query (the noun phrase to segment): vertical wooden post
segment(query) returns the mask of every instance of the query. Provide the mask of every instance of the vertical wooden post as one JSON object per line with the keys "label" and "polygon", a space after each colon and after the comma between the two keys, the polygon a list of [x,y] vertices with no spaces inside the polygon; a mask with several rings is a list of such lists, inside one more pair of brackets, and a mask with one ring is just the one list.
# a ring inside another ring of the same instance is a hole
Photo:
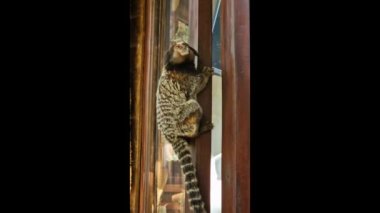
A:
{"label": "vertical wooden post", "polygon": [[143,57],[144,52],[145,20],[145,14],[146,6],[145,1],[131,1],[131,33],[131,62],[130,71],[133,77],[132,86],[132,130],[131,128],[132,133],[131,150],[132,150],[131,157],[132,176],[130,198],[130,211],[133,213],[138,213],[140,205],[140,187],[142,183],[141,180],[141,155],[142,145],[141,141],[143,116],[141,108],[143,99],[143,75],[144,77],[143,66],[144,62]]}
{"label": "vertical wooden post", "polygon": [[223,92],[222,123],[222,188],[222,212],[236,213],[245,212],[250,212],[250,65],[249,12],[249,0],[222,0],[221,5],[221,20],[222,70],[223,74],[222,81]]}
{"label": "vertical wooden post", "polygon": [[140,200],[139,212],[143,213],[148,212],[154,212],[154,208],[156,203],[155,188],[155,140],[156,134],[155,111],[155,95],[157,79],[156,80],[157,72],[157,55],[154,48],[156,47],[158,38],[157,33],[158,20],[157,16],[159,11],[158,9],[162,1],[146,1],[145,11],[144,34],[143,53],[141,57],[143,57],[142,84],[143,91],[141,91],[141,105],[139,109],[142,111],[142,119],[141,126],[136,128],[141,128],[141,156],[140,171],[141,169],[140,178]]}
{"label": "vertical wooden post", "polygon": [[[190,39],[189,44],[199,51],[198,69],[204,66],[211,66],[212,64],[212,0],[192,0],[189,5],[190,29]],[[211,132],[208,132],[195,139],[193,151],[195,154],[196,167],[200,190],[205,203],[206,210],[209,212],[210,192],[210,168],[211,146]],[[198,96],[198,100],[203,109],[205,118],[211,121],[211,93],[212,83],[210,77],[210,81],[206,88]]]}

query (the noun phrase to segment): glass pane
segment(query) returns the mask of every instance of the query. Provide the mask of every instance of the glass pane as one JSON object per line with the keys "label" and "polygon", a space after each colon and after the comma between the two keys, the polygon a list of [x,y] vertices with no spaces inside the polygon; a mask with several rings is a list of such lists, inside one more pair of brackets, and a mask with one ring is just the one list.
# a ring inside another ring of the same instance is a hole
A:
{"label": "glass pane", "polygon": [[212,121],[214,125],[211,138],[211,149],[210,182],[210,213],[221,213],[221,201],[222,195],[221,188],[222,184],[221,175],[221,163],[222,151],[221,149],[222,141],[222,77],[220,67],[221,69],[221,57],[220,26],[220,0],[213,0],[213,14],[212,45],[212,65],[214,69],[215,74],[212,78]]}
{"label": "glass pane", "polygon": [[[158,154],[157,152],[156,170],[157,202],[157,213],[185,213],[186,195],[184,181],[184,177],[182,174],[180,163],[171,145],[165,141],[162,137],[160,137],[157,146]],[[189,0],[169,0],[168,3],[167,12],[170,13],[168,23],[169,28],[166,35],[165,41],[182,40],[188,43],[189,37],[188,15],[189,5]],[[167,50],[169,48],[170,42],[160,45],[168,45],[163,49]]]}
{"label": "glass pane", "polygon": [[210,177],[210,213],[221,213],[221,185],[222,181],[221,176],[221,162],[222,152],[221,148],[222,124],[222,77],[214,75],[212,79],[212,120],[214,127],[211,137],[211,154]]}
{"label": "glass pane", "polygon": [[213,4],[216,6],[213,5],[213,10],[214,8],[213,14],[212,40],[212,66],[220,69],[221,67],[221,51],[220,32],[220,0],[213,0]]}

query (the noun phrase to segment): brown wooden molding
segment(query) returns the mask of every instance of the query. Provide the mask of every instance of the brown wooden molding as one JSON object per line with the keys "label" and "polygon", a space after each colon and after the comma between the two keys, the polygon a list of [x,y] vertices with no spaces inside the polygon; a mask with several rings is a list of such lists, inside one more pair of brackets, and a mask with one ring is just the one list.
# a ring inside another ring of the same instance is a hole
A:
{"label": "brown wooden molding", "polygon": [[[151,94],[151,87],[150,83],[152,82],[151,70],[152,62],[152,57],[150,53],[152,48],[151,45],[152,39],[148,39],[152,37],[152,27],[153,21],[152,16],[154,15],[153,10],[152,2],[147,1],[144,13],[145,20],[143,29],[145,34],[143,40],[143,53],[144,59],[142,72],[144,73],[142,80],[141,101],[142,104],[139,109],[142,113],[141,134],[141,161],[140,168],[141,170],[140,177],[139,212],[152,212],[152,207],[153,201],[150,195],[151,189],[151,182],[152,176],[149,163],[151,162],[150,158],[151,154],[151,150],[149,144],[153,144],[152,135],[152,126],[149,122],[149,116],[152,116],[152,109],[151,105],[153,100],[150,96]],[[150,143],[147,142],[150,140]]]}
{"label": "brown wooden molding", "polygon": [[250,121],[250,61],[249,18],[249,1],[245,0],[221,1],[221,36],[222,70],[223,74],[222,81],[223,92],[222,123],[222,188],[222,212],[236,213],[245,212],[250,212]]}
{"label": "brown wooden molding", "polygon": [[[211,66],[212,62],[212,21],[212,0],[195,0],[190,2],[189,8],[190,20],[190,39],[189,44],[199,51],[198,69],[200,69],[204,66]],[[206,212],[209,212],[210,202],[210,170],[211,148],[211,132],[204,133],[195,139],[192,149],[195,155],[195,163],[201,195],[205,203]],[[211,120],[211,107],[212,109],[211,96],[212,81],[210,77],[209,82],[205,89],[198,95],[198,101],[202,107],[205,119]]]}
{"label": "brown wooden molding", "polygon": [[134,1],[131,5],[131,9],[136,16],[131,17],[131,44],[130,48],[131,54],[131,64],[130,71],[133,77],[131,95],[132,98],[131,103],[131,113],[132,117],[131,126],[132,126],[131,133],[132,134],[131,141],[131,169],[132,175],[130,197],[130,211],[133,213],[139,212],[139,205],[140,183],[141,172],[140,168],[141,160],[141,153],[142,111],[140,109],[142,105],[143,78],[144,74],[143,69],[143,50],[145,19],[144,12],[145,14],[145,1]]}
{"label": "brown wooden molding", "polygon": [[158,145],[157,141],[159,140],[156,124],[155,110],[156,108],[156,90],[158,79],[161,73],[162,61],[165,46],[164,45],[167,39],[166,33],[168,32],[165,19],[168,19],[168,11],[170,8],[167,1],[161,0],[155,1],[146,1],[145,14],[144,13],[145,18],[143,51],[144,61],[142,85],[142,104],[139,110],[142,110],[141,136],[141,161],[139,207],[139,213],[152,212],[156,212],[157,200],[157,190],[155,177],[156,175],[156,167],[155,169]]}

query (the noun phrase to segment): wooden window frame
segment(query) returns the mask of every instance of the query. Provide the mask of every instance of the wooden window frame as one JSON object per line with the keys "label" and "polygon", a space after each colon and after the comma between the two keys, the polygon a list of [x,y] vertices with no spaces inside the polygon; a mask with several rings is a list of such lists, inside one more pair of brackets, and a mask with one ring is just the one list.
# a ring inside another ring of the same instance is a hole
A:
{"label": "wooden window frame", "polygon": [[163,52],[164,42],[168,42],[163,35],[167,31],[167,27],[161,20],[166,17],[168,8],[164,2],[164,0],[159,0],[155,1],[146,1],[145,24],[144,45],[144,66],[143,70],[144,75],[142,84],[143,96],[143,103],[140,108],[142,111],[143,123],[141,126],[141,171],[140,175],[141,179],[140,185],[139,204],[139,212],[157,212],[153,207],[157,206],[156,202],[155,169],[156,151],[157,147],[155,142],[157,139],[155,112],[155,104],[157,81],[162,65]]}
{"label": "wooden window frame", "polygon": [[[198,69],[200,69],[204,66],[212,67],[212,0],[192,0],[189,5],[190,33],[191,31],[189,44],[198,50],[199,56],[198,65]],[[202,197],[205,203],[205,208],[207,212],[209,212],[210,206],[210,172],[211,150],[211,132],[207,132],[195,139],[192,148],[192,150],[194,157],[198,180],[199,185]],[[212,80],[210,79],[208,84],[202,92],[198,96],[198,101],[202,107],[204,118],[211,121],[212,105],[212,90],[211,92],[212,84]],[[199,23],[202,23],[202,27],[199,27]]]}
{"label": "wooden window frame", "polygon": [[[223,73],[222,78],[223,93],[222,98],[222,183],[222,212],[236,213],[241,212],[250,212],[250,125],[249,121],[250,113],[250,97],[249,12],[249,0],[221,0],[221,30],[222,60],[221,69]],[[143,11],[144,17],[140,19],[140,25],[138,47],[137,65],[135,69],[134,95],[138,97],[133,104],[136,110],[134,117],[134,152],[134,171],[133,187],[131,191],[131,212],[152,212],[152,207],[156,206],[155,171],[155,143],[157,135],[155,117],[155,96],[158,73],[161,68],[160,59],[164,56],[156,53],[163,53],[162,48],[166,45],[159,45],[168,42],[163,35],[169,29],[160,21],[168,13],[163,0],[155,1],[140,1],[140,7]],[[200,55],[199,67],[212,65],[211,49],[212,39],[212,1],[196,0],[190,0],[189,23],[191,35],[189,43],[197,49]],[[210,194],[210,175],[211,133],[207,133],[194,140],[192,148],[202,195],[206,203],[206,210],[209,211]],[[211,120],[211,82],[199,96],[198,99],[203,108],[205,117]],[[202,27],[198,27],[198,23],[202,23]]]}
{"label": "wooden window frame", "polygon": [[250,43],[249,34],[250,30],[249,25],[249,0],[222,0],[221,5],[221,68],[223,73],[222,78],[222,86],[223,90],[222,97],[222,181],[222,212],[235,213],[246,212],[250,212],[251,208],[250,201],[250,100]]}

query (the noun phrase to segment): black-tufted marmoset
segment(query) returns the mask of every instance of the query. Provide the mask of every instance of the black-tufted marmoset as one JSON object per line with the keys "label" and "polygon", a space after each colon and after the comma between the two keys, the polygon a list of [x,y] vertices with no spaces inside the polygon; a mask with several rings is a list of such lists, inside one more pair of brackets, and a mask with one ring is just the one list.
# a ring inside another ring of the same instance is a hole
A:
{"label": "black-tufted marmoset", "polygon": [[185,177],[185,187],[188,195],[190,207],[195,213],[206,213],[198,185],[195,169],[188,146],[187,138],[194,138],[203,132],[210,131],[213,127],[212,122],[202,120],[203,113],[202,109],[197,100],[197,94],[204,89],[210,77],[213,73],[213,69],[209,67],[205,67],[199,72],[195,67],[194,59],[199,54],[185,42],[182,41],[173,43],[165,55],[165,61],[161,76],[158,83],[156,104],[157,122],[158,127],[167,142],[171,144],[180,161],[182,170]]}

